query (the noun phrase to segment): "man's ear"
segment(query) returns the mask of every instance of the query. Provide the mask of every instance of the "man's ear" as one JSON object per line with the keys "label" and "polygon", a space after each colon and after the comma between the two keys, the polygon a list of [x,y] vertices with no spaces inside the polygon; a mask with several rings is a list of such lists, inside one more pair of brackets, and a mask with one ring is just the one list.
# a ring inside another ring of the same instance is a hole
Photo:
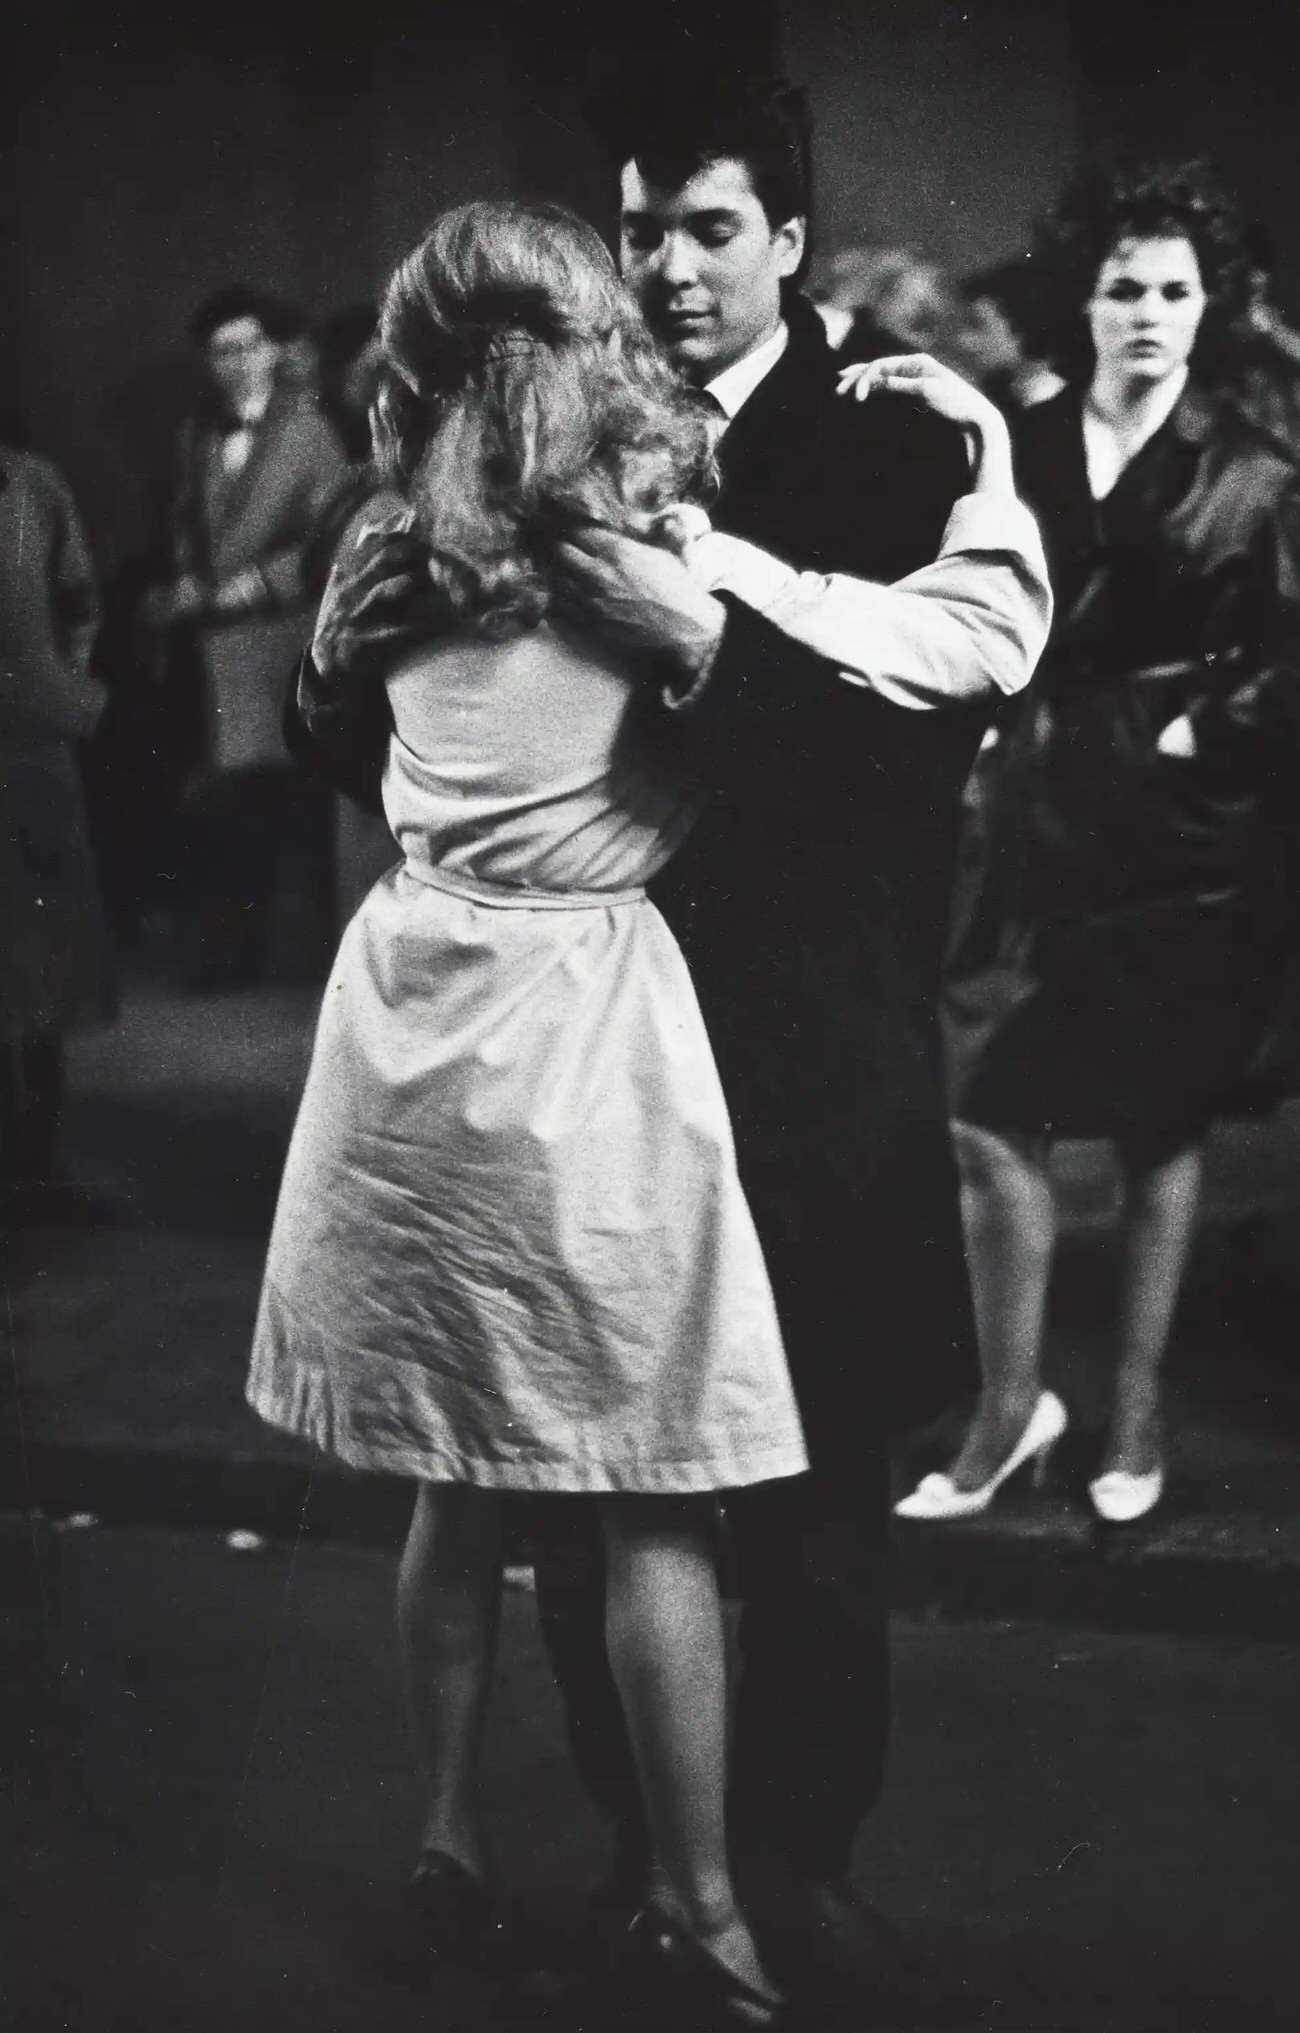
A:
{"label": "man's ear", "polygon": [[783,281],[796,273],[803,259],[808,225],[804,217],[795,215],[778,228],[773,235],[773,246],[776,254],[779,274]]}

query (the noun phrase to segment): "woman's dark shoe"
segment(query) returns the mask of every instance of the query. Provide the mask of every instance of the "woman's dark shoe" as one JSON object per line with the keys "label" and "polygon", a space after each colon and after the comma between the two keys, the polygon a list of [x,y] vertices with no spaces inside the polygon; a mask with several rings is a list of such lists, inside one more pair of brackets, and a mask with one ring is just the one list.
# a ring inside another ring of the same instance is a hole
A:
{"label": "woman's dark shoe", "polygon": [[435,1849],[425,1849],[405,1889],[407,1911],[418,1951],[431,1960],[445,1960],[471,1967],[482,1967],[496,1952],[501,1931],[490,1894],[482,1879],[452,1856]]}
{"label": "woman's dark shoe", "polygon": [[574,2033],[693,2033],[778,2033],[785,2023],[784,2007],[732,1974],[689,1931],[651,1905],[642,1910],[611,1947],[608,1943],[584,1966],[567,1970],[552,1967],[535,1970],[514,1992],[508,2007],[514,2019]]}
{"label": "woman's dark shoe", "polygon": [[646,1907],[628,1929],[629,1973],[642,1966],[647,1992],[653,1992],[661,2026],[702,2033],[773,2033],[786,2022],[783,2003],[756,1989],[726,1968],[688,1928],[651,1905]]}

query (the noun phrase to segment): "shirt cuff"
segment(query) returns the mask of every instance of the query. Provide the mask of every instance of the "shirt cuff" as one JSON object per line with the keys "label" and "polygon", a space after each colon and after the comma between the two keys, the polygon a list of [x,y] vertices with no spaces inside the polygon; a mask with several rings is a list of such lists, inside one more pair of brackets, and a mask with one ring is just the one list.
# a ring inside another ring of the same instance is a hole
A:
{"label": "shirt cuff", "polygon": [[749,542],[718,531],[710,531],[692,543],[688,561],[693,575],[709,592],[730,592],[758,611],[762,611],[783,594],[800,583],[799,571]]}
{"label": "shirt cuff", "polygon": [[1009,494],[971,493],[958,498],[949,516],[940,546],[940,555],[961,552],[1015,551],[1037,559],[1041,552],[1041,539],[1036,521],[1022,500]]}

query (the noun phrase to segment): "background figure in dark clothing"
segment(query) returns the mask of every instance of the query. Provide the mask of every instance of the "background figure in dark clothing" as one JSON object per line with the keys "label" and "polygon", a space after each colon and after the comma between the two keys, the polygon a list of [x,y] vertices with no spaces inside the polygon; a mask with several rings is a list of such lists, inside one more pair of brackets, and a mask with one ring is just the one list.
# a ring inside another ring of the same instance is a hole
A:
{"label": "background figure in dark clothing", "polygon": [[1022,255],[964,278],[959,290],[965,313],[954,337],[956,364],[1010,417],[1058,394],[1063,386],[1060,376],[1032,352],[1026,335],[1032,324],[1036,287],[1032,259]]}
{"label": "background figure in dark clothing", "polygon": [[90,557],[74,503],[62,475],[44,459],[0,445],[0,1047],[0,1211],[9,1219],[67,1211],[69,1193],[57,1176],[56,1140],[63,1082],[63,1036],[78,1024],[105,1013],[107,984],[105,932],[80,774],[80,745],[92,735],[104,707],[105,691],[89,670],[99,606]]}
{"label": "background figure in dark clothing", "polygon": [[[381,358],[377,311],[371,304],[346,308],[323,322],[315,333],[321,372],[321,402],[350,458],[346,477],[328,501],[303,554],[304,585],[315,603],[324,591],[334,560],[366,522],[387,508],[401,510],[398,498],[382,492],[372,457],[370,412],[378,387]],[[378,778],[363,776],[345,789],[332,787],[332,857],[334,928],[340,932],[371,887],[399,856],[383,811]],[[294,753],[311,768],[311,756],[298,737],[294,699],[288,700],[285,736]]]}
{"label": "background figure in dark clothing", "polygon": [[957,322],[958,306],[947,278],[938,264],[904,248],[867,245],[841,248],[812,259],[805,288],[822,319],[831,348],[845,364],[921,350],[952,362],[950,340]]}
{"label": "background figure in dark clothing", "polygon": [[198,694],[200,763],[189,788],[188,929],[192,936],[191,973],[195,986],[228,987],[254,981],[265,968],[277,885],[298,912],[297,937],[310,971],[323,961],[329,944],[328,805],[315,786],[293,774],[280,727],[284,673],[300,652],[310,623],[311,594],[303,575],[304,552],[327,504],[348,474],[343,448],[312,393],[285,372],[287,348],[301,327],[297,317],[253,292],[233,287],[206,302],[190,327],[206,359],[212,401],[181,433],[171,524],[173,581],[152,591],[144,611],[155,637],[164,681]]}
{"label": "background figure in dark clothing", "polygon": [[321,409],[333,426],[348,457],[355,465],[366,465],[371,455],[369,411],[378,380],[380,354],[377,307],[365,303],[347,306],[321,321],[314,331]]}
{"label": "background figure in dark clothing", "polygon": [[[731,1810],[742,1893],[774,1972],[791,1991],[879,1999],[882,1931],[848,1880],[856,1828],[879,1790],[887,1718],[885,1445],[890,1428],[932,1416],[975,1371],[974,1337],[962,1250],[956,1174],[942,1096],[937,1007],[961,789],[988,718],[986,708],[909,713],[844,683],[836,670],[733,602],[709,677],[710,711],[691,716],[698,757],[719,791],[660,901],[690,959],[732,1118],[742,1178],[772,1277],[814,1472],[728,1504],[743,1603]],[[652,326],[686,378],[709,393],[724,421],[717,524],[805,567],[891,581],[932,559],[970,470],[960,436],[893,396],[845,404],[819,318],[797,293],[808,193],[806,121],[793,88],[721,77],[656,81],[642,97],[607,101],[609,151],[622,177],[622,266]],[[615,1819],[620,1866],[609,1892],[630,1906],[644,1897],[645,1836],[603,1640],[603,1585],[595,1523],[577,1513],[538,1536],[538,1581],[545,1629],[581,1770]],[[575,564],[574,608],[659,659],[688,656],[694,636],[678,623],[663,557],[592,532]],[[382,619],[372,587],[335,583],[322,611],[314,653],[326,694]]]}
{"label": "background figure in dark clothing", "polygon": [[1251,269],[1250,299],[1242,342],[1231,370],[1230,391],[1233,399],[1250,420],[1284,444],[1300,460],[1300,332],[1284,318],[1276,303],[1272,253],[1263,234],[1256,228],[1247,235]]}
{"label": "background figure in dark clothing", "polygon": [[1018,433],[1020,483],[1043,528],[1057,602],[1053,637],[1035,685],[980,768],[956,923],[949,1000],[952,1083],[984,1376],[981,1404],[950,1474],[929,1477],[901,1508],[907,1516],[953,1516],[984,1507],[1011,1464],[1060,1424],[1059,1405],[1045,1425],[1038,1356],[1055,1221],[1047,1152],[1054,1136],[1105,1137],[1115,1144],[1125,1181],[1124,1265],[1113,1415],[1090,1495],[1101,1518],[1126,1523],[1152,1509],[1164,1486],[1159,1372],[1196,1215],[1203,1137],[1213,1117],[1238,1101],[1284,1013],[1297,933],[1296,807],[1300,773],[1300,479],[1283,446],[1247,423],[1217,389],[1239,364],[1250,277],[1236,217],[1204,172],[1120,164],[1083,173],[1042,236],[1050,341],[1069,386],[1058,398],[1025,414]]}

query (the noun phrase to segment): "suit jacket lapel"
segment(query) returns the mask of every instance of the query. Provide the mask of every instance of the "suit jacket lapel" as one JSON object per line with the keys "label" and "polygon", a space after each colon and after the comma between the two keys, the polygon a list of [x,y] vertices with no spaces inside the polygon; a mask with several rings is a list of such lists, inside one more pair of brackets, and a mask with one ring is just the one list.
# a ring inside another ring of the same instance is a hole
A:
{"label": "suit jacket lapel", "polygon": [[750,499],[767,491],[774,465],[780,465],[799,448],[799,421],[809,422],[817,391],[807,345],[792,329],[790,343],[774,367],[753,392],[723,435],[717,456],[723,481],[717,520],[724,529],[734,527],[728,511],[730,497],[735,497],[735,514],[744,516]]}

